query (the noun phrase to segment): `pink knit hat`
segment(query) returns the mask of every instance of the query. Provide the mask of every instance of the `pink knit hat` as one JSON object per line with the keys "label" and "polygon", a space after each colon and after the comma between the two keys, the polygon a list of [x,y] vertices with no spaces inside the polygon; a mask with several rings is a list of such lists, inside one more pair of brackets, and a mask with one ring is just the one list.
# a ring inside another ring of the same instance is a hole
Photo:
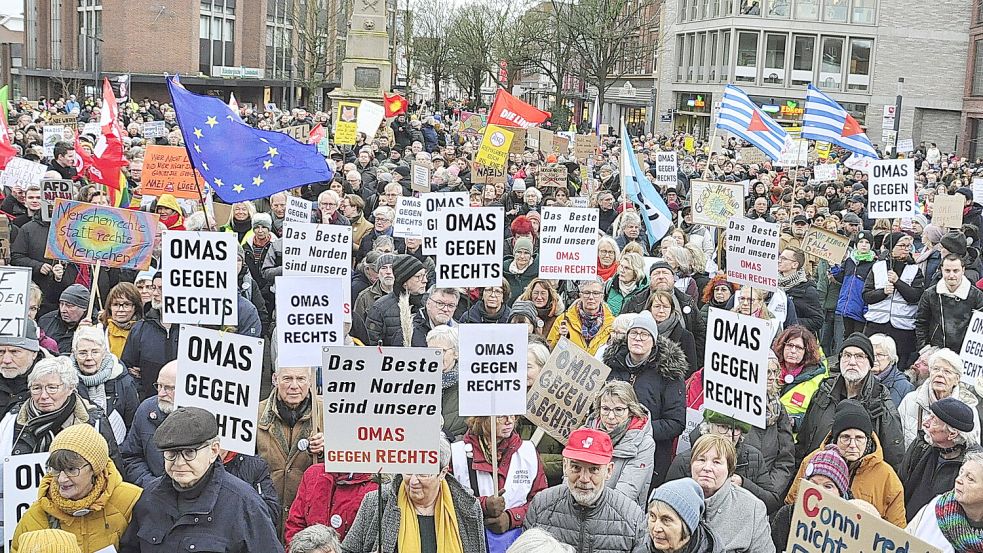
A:
{"label": "pink knit hat", "polygon": [[831,444],[817,453],[810,459],[805,471],[804,475],[807,479],[817,475],[824,476],[832,480],[839,490],[841,498],[846,496],[850,486],[849,469],[845,460],[840,454],[836,446]]}

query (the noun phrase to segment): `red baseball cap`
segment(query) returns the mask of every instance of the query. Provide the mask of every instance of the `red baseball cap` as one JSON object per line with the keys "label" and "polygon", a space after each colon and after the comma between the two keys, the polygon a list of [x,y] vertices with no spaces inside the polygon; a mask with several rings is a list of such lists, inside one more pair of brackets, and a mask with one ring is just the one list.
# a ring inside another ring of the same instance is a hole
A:
{"label": "red baseball cap", "polygon": [[613,455],[613,448],[611,440],[607,433],[595,429],[581,428],[572,432],[562,453],[563,457],[596,465],[605,465],[611,462]]}

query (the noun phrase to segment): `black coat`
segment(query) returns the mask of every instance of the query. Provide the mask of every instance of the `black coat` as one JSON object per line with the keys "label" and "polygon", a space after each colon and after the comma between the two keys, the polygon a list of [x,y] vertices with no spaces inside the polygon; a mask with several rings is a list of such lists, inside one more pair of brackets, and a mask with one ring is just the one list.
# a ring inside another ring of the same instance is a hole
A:
{"label": "black coat", "polygon": [[[402,291],[395,290],[380,299],[369,309],[365,325],[367,340],[366,346],[380,344],[384,346],[409,347],[411,343],[404,343],[403,325],[404,317],[408,327],[412,327],[412,311],[422,307],[424,296],[410,296],[409,301],[409,309],[404,313],[400,311],[399,296]],[[411,335],[406,342],[412,342]]]}
{"label": "black coat", "polygon": [[252,456],[236,453],[232,459],[224,463],[225,470],[248,484],[259,493],[266,505],[273,524],[278,526],[282,511],[276,490],[273,484],[269,466],[267,462],[260,456]]}
{"label": "black coat", "polygon": [[794,306],[798,323],[812,332],[815,336],[819,336],[825,320],[825,312],[822,306],[817,289],[814,283],[809,280],[796,285],[785,291]]}
{"label": "black coat", "polygon": [[962,300],[955,296],[940,295],[934,287],[925,290],[919,301],[915,323],[916,343],[915,348],[919,349],[926,345],[948,348],[956,352],[960,351],[967,330],[975,310],[983,309],[983,292],[970,283],[967,299]]}
{"label": "black coat", "polygon": [[43,295],[43,301],[39,314],[45,313],[57,309],[61,292],[71,283],[64,279],[60,282],[55,281],[51,272],[44,276],[40,271],[42,266],[47,262],[45,253],[50,223],[41,221],[39,216],[23,225],[11,245],[10,258],[11,266],[32,267],[32,281],[41,288]]}
{"label": "black coat", "polygon": [[938,449],[925,442],[920,431],[919,436],[910,444],[897,475],[903,484],[906,515],[906,519],[909,523],[917,512],[937,496],[953,489],[957,477],[965,455],[965,449],[956,459],[946,460],[941,458]]}
{"label": "black coat", "polygon": [[153,480],[164,474],[163,457],[161,451],[154,445],[153,436],[157,428],[166,417],[159,409],[157,396],[152,396],[142,402],[137,410],[124,442],[120,446],[120,452],[122,461],[121,470],[124,480],[146,489]]}
{"label": "black coat", "polygon": [[[700,315],[699,309],[695,301],[690,296],[674,287],[672,291],[678,303],[681,311],[681,319],[686,329],[692,333],[695,340],[697,359],[701,365],[704,358],[706,335],[705,323]],[[620,313],[640,313],[645,310],[649,300],[651,290],[650,288],[632,296],[623,306]]]}
{"label": "black coat", "polygon": [[702,364],[703,360],[697,358],[694,334],[677,324],[673,329],[666,337],[671,341],[680,346],[684,354],[688,368],[686,375],[687,378],[697,371]]}
{"label": "black coat", "polygon": [[141,399],[156,396],[155,384],[161,368],[167,363],[176,359],[178,351],[178,341],[180,325],[171,325],[169,330],[165,329],[160,320],[161,314],[159,310],[150,309],[146,317],[134,325],[126,341],[120,360],[128,368],[139,367],[141,371],[140,380]]}
{"label": "black coat", "polygon": [[74,334],[78,327],[78,322],[71,326],[63,320],[57,309],[38,318],[37,323],[38,327],[44,331],[45,335],[57,342],[60,353],[67,354],[72,352],[72,345]]}

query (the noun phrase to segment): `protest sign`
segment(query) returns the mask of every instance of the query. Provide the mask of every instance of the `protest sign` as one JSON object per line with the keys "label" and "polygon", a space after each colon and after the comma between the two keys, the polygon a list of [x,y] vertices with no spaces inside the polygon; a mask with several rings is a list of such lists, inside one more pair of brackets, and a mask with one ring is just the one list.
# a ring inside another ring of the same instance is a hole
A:
{"label": "protest sign", "polygon": [[779,159],[774,164],[778,166],[789,167],[794,167],[803,166],[807,164],[809,157],[809,147],[808,140],[802,139],[793,139],[791,143],[782,148]]}
{"label": "protest sign", "polygon": [[594,155],[596,153],[598,145],[598,140],[596,135],[592,134],[585,135],[583,134],[577,134],[574,143],[574,152],[577,159],[583,160]]}
{"label": "protest sign", "polygon": [[[610,128],[609,124],[603,123],[599,125],[599,133],[602,137],[607,136],[610,134]],[[688,137],[691,141],[692,141],[692,137]]]}
{"label": "protest sign", "polygon": [[459,328],[459,394],[460,416],[524,415],[526,410],[526,354],[528,342],[528,330],[526,324],[462,324]]}
{"label": "protest sign", "polygon": [[554,152],[554,144],[555,134],[551,131],[540,128],[539,133],[539,149],[543,154],[548,155]]}
{"label": "protest sign", "polygon": [[803,240],[803,250],[807,255],[811,255],[828,261],[831,266],[840,264],[843,260],[846,254],[850,241],[848,237],[827,231],[818,227],[809,227]]}
{"label": "protest sign", "polygon": [[963,361],[963,369],[961,375],[961,381],[969,386],[974,387],[979,377],[983,376],[983,311],[974,311],[972,318],[961,346],[960,357]]}
{"label": "protest sign", "polygon": [[291,222],[311,223],[313,219],[314,202],[309,201],[299,197],[287,194],[284,219],[284,223]]}
{"label": "protest sign", "polygon": [[485,130],[484,134],[477,153],[474,160],[480,164],[496,168],[504,168],[507,162],[513,136],[512,131],[496,125],[488,125]]}
{"label": "protest sign", "polygon": [[898,153],[907,153],[912,152],[914,148],[913,143],[913,139],[909,138],[907,139],[899,139],[897,143],[897,149],[896,147]]}
{"label": "protest sign", "polygon": [[814,176],[816,181],[825,182],[835,181],[838,174],[838,166],[835,164],[819,164],[814,166]]}
{"label": "protest sign", "polygon": [[[823,553],[827,552],[846,553],[940,553],[940,549],[925,542],[882,518],[877,512],[869,512],[839,497],[835,494],[804,479],[799,481],[798,492],[795,499],[786,552],[791,553]],[[934,509],[927,516],[935,517]]]}
{"label": "protest sign", "polygon": [[691,449],[692,445],[690,437],[691,433],[703,422],[703,409],[701,404],[700,409],[696,409],[687,407],[686,411],[685,428],[683,432],[677,439],[675,453],[679,455]]}
{"label": "protest sign", "polygon": [[316,275],[349,278],[352,258],[352,230],[350,226],[292,222],[283,224],[283,275]]}
{"label": "protest sign", "polygon": [[142,134],[144,138],[151,139],[166,137],[168,132],[165,121],[161,120],[162,121],[150,121],[142,123]]}
{"label": "protest sign", "polygon": [[275,278],[276,294],[276,313],[277,367],[306,367],[319,366],[322,359],[322,347],[330,345],[344,345],[343,321],[346,309],[344,287],[348,285],[348,280],[342,278],[306,275],[302,276],[279,276]]}
{"label": "protest sign", "polygon": [[235,233],[186,231],[168,231],[163,232],[163,247],[161,265],[163,269],[163,299],[162,314],[164,323],[183,323],[197,325],[236,325],[238,320],[237,239]]}
{"label": "protest sign", "polygon": [[147,212],[109,207],[80,202],[68,201],[57,198],[47,238],[45,258],[87,264],[101,263],[105,267],[145,270],[149,267],[153,250],[154,239],[158,230],[158,215]]}
{"label": "protest sign", "polygon": [[933,225],[939,226],[943,229],[961,229],[963,222],[963,214],[965,197],[959,193],[954,195],[937,195],[934,200],[931,219]]}
{"label": "protest sign", "polygon": [[815,145],[817,158],[823,160],[827,160],[831,151],[832,144],[829,142],[817,141]]}
{"label": "protest sign", "polygon": [[870,175],[868,186],[868,198],[867,211],[869,219],[896,218],[910,217],[914,211],[915,202],[914,165],[914,160],[910,159],[902,160],[879,160],[874,162]]}
{"label": "protest sign", "polygon": [[37,453],[11,456],[3,458],[3,518],[4,538],[7,552],[11,550],[10,546],[17,524],[30,507],[38,498],[38,491],[42,479],[45,475],[49,452]]}
{"label": "protest sign", "polygon": [[761,164],[769,160],[766,154],[762,151],[755,147],[745,147],[739,149],[740,161],[746,164]]}
{"label": "protest sign", "polygon": [[567,155],[569,152],[569,146],[570,140],[567,138],[558,134],[554,138],[554,150],[557,154],[562,155]]}
{"label": "protest sign", "polygon": [[424,164],[413,162],[412,164],[411,181],[411,187],[413,191],[422,192],[429,192],[431,184],[431,168]]}
{"label": "protest sign", "polygon": [[[361,100],[359,108],[357,122],[357,132],[361,132],[365,134],[368,140],[372,140],[379,129],[380,125],[385,117],[385,107],[367,100]],[[306,134],[304,140],[306,143]]]}
{"label": "protest sign", "polygon": [[526,129],[526,140],[525,147],[532,150],[537,151],[539,150],[539,137],[540,129],[537,127],[530,127]]}
{"label": "protest sign", "polygon": [[550,166],[542,166],[536,176],[537,178],[536,183],[539,188],[567,188],[567,174],[568,170],[566,166],[560,165]]}
{"label": "protest sign", "polygon": [[480,136],[484,131],[487,121],[487,115],[480,114],[472,112],[462,111],[459,129],[459,132],[472,137]]}
{"label": "protest sign", "polygon": [[26,334],[24,326],[29,313],[29,289],[31,282],[32,272],[31,268],[23,267],[2,266],[0,270],[0,337],[8,338],[13,337],[22,337]]}
{"label": "protest sign", "polygon": [[500,168],[495,168],[479,164],[473,161],[471,163],[471,175],[473,184],[490,184],[503,183],[507,182],[507,173],[504,167]]}
{"label": "protest sign", "polygon": [[434,348],[411,348],[335,346],[324,348],[322,366],[323,376],[322,391],[324,414],[325,471],[332,472],[437,474],[439,468],[438,449],[441,426],[441,396],[442,350]]}
{"label": "protest sign", "polygon": [[611,369],[565,338],[561,338],[538,376],[527,392],[526,418],[562,443],[566,443],[569,434],[581,426],[593,408],[593,401],[606,381]]}
{"label": "protest sign", "polygon": [[423,199],[419,198],[400,196],[397,200],[395,220],[393,223],[393,236],[403,238],[422,238],[424,235],[424,220]]}
{"label": "protest sign", "polygon": [[310,124],[303,124],[301,125],[296,125],[277,129],[277,132],[289,135],[296,140],[305,144],[308,142],[308,138],[310,134]]}
{"label": "protest sign", "polygon": [[521,154],[525,152],[526,137],[527,129],[521,128],[510,128],[514,135],[510,146],[509,153],[512,154]]}
{"label": "protest sign", "polygon": [[574,196],[570,198],[569,197],[572,207],[581,208],[587,208],[589,204],[589,198],[582,196]]}
{"label": "protest sign", "polygon": [[778,223],[767,223],[742,217],[731,218],[728,223],[726,250],[727,280],[732,283],[773,291],[777,291],[779,244],[780,236]]}
{"label": "protest sign", "polygon": [[70,201],[74,199],[75,195],[75,188],[74,184],[71,180],[57,179],[46,179],[41,181],[41,204],[42,202],[41,215],[42,221],[51,221],[54,210],[55,201],[59,198]]}
{"label": "protest sign", "polygon": [[768,356],[773,330],[768,320],[710,307],[707,325],[708,342],[714,346],[706,348],[704,363],[704,407],[763,429],[766,421]]}
{"label": "protest sign", "polygon": [[334,143],[337,145],[355,145],[357,137],[357,122],[360,103],[345,101],[339,101],[336,110]]}
{"label": "protest sign", "polygon": [[655,166],[656,172],[656,184],[664,186],[676,186],[678,174],[677,153],[674,151],[661,151],[656,154],[657,157]]}
{"label": "protest sign", "polygon": [[983,178],[977,177],[972,179],[972,187],[974,198],[983,198]]}
{"label": "protest sign", "polygon": [[[197,183],[195,171],[192,166],[185,148],[176,146],[170,146],[148,145],[145,152],[144,164],[141,180],[141,190],[144,195],[159,196],[166,193],[172,195],[176,198],[193,199],[197,200],[201,197],[198,187],[198,182],[205,182],[199,173]],[[231,186],[235,183],[222,183],[221,179],[214,181],[216,185],[225,184]]]}
{"label": "protest sign", "polygon": [[450,207],[462,208],[469,205],[468,192],[446,192],[444,193],[427,193],[420,195],[424,202],[424,220],[425,224],[423,250],[424,255],[437,255],[437,231],[439,210]]}
{"label": "protest sign", "polygon": [[53,157],[55,145],[60,142],[70,142],[74,139],[71,135],[71,130],[61,125],[43,125],[43,148],[45,157],[49,158]]}
{"label": "protest sign", "polygon": [[218,424],[220,445],[224,449],[247,455],[256,455],[256,432],[263,367],[264,340],[235,333],[213,330],[191,325],[181,325],[178,340],[177,368],[174,401],[175,406],[202,408],[214,414]]}
{"label": "protest sign", "polygon": [[504,207],[452,207],[439,211],[437,235],[436,286],[441,287],[472,287],[501,286],[503,278]]}
{"label": "protest sign", "polygon": [[692,180],[691,185],[691,197],[693,201],[692,209],[693,223],[726,228],[728,220],[743,213],[745,192],[743,184]]}
{"label": "protest sign", "polygon": [[76,132],[78,128],[78,114],[74,113],[69,113],[67,114],[49,114],[46,123],[49,125],[53,125],[66,127]]}
{"label": "protest sign", "polygon": [[29,185],[36,184],[40,184],[42,178],[47,169],[45,165],[22,158],[18,157],[13,157],[8,161],[6,166],[0,174],[0,186],[12,188],[16,186],[26,189]]}
{"label": "protest sign", "polygon": [[595,275],[597,270],[597,248],[599,221],[598,209],[551,207],[544,207],[541,231],[539,276],[544,279],[577,280],[589,278]]}
{"label": "protest sign", "polygon": [[83,126],[82,130],[82,134],[95,136],[99,136],[101,133],[101,128],[99,122],[92,122],[90,121]]}

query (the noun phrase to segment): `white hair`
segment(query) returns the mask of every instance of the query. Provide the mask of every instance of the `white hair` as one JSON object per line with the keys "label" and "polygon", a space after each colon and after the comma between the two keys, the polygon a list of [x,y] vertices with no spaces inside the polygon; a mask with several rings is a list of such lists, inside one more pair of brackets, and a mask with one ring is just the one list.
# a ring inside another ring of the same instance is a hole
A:
{"label": "white hair", "polygon": [[947,348],[943,348],[934,353],[929,358],[928,364],[930,368],[934,365],[936,361],[941,361],[947,364],[961,375],[963,372],[963,362],[957,353]]}
{"label": "white hair", "polygon": [[458,329],[445,325],[440,325],[435,327],[426,334],[426,341],[428,346],[433,342],[440,342],[451,347],[458,353],[459,340]]}
{"label": "white hair", "polygon": [[895,341],[891,336],[881,333],[877,333],[869,337],[873,347],[881,347],[889,357],[892,364],[897,363],[899,359]]}
{"label": "white hair", "polygon": [[613,320],[611,330],[620,330],[626,333],[635,318],[638,314],[634,313],[621,313]]}
{"label": "white hair", "polygon": [[378,206],[373,212],[373,216],[377,216],[382,215],[391,221],[393,221],[395,217],[395,210],[390,207],[386,206]]}
{"label": "white hair", "polygon": [[78,387],[79,379],[78,373],[67,357],[61,356],[41,359],[37,362],[32,370],[28,375],[28,387],[32,386],[40,379],[51,374],[57,375],[62,383],[69,389],[74,391]]}
{"label": "white hair", "polygon": [[100,346],[103,351],[109,351],[109,344],[105,333],[97,327],[93,326],[79,326],[76,330],[73,336],[72,343],[72,350],[77,349],[79,343],[85,339]]}
{"label": "white hair", "polygon": [[506,553],[573,553],[574,549],[569,545],[560,542],[550,534],[544,530],[539,528],[532,528],[522,533],[516,541],[508,548]]}
{"label": "white hair", "polygon": [[340,203],[340,198],[336,192],[332,190],[325,190],[320,193],[317,198],[319,202],[325,199],[333,199],[336,203]]}
{"label": "white hair", "polygon": [[361,181],[361,175],[358,171],[354,170],[350,171],[348,171],[345,176],[347,180],[348,179],[357,180]]}
{"label": "white hair", "polygon": [[527,359],[533,362],[541,368],[545,366],[550,356],[550,351],[546,345],[536,342],[530,342],[527,347]]}
{"label": "white hair", "polygon": [[314,524],[298,532],[293,536],[287,549],[287,553],[315,553],[326,549],[334,551],[341,551],[341,546],[337,532],[333,528],[320,524]]}

